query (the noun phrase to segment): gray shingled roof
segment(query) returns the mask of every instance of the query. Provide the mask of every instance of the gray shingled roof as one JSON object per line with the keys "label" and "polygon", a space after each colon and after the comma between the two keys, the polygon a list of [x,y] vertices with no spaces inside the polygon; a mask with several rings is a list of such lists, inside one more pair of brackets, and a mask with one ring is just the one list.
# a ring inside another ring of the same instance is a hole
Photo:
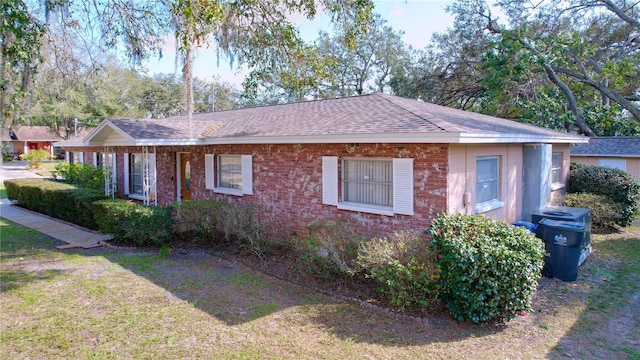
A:
{"label": "gray shingled roof", "polygon": [[[586,138],[517,122],[384,94],[372,94],[360,96],[248,108],[198,114],[194,114],[190,129],[185,115],[156,120],[140,120],[118,119],[108,120],[110,124],[131,138],[149,145],[156,140],[173,140],[198,139],[199,143],[231,143],[258,141],[298,142],[302,138],[311,138],[319,142],[340,137],[360,141],[394,140],[411,135],[410,141],[441,142],[458,142],[466,136],[475,138],[472,142],[522,142],[533,141],[584,142]],[[87,138],[92,138],[97,135],[92,133]]]}
{"label": "gray shingled roof", "polygon": [[579,145],[571,148],[571,156],[601,156],[624,157],[640,157],[640,137],[591,137],[588,143]]}

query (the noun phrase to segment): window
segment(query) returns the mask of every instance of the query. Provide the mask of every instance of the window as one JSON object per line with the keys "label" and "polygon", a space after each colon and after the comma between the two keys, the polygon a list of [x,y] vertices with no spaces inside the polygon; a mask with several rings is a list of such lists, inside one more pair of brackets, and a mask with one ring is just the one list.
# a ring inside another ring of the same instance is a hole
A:
{"label": "window", "polygon": [[413,159],[408,158],[394,159],[341,159],[331,156],[324,156],[322,160],[322,202],[326,205],[338,206],[337,209],[393,216],[394,214],[413,215],[414,211],[413,194],[414,190]]}
{"label": "window", "polygon": [[216,170],[217,187],[242,190],[242,167],[241,156],[222,155],[217,157],[217,172]]}
{"label": "window", "polygon": [[343,201],[368,205],[391,207],[393,206],[393,169],[391,160],[368,160],[342,159],[342,185]]}
{"label": "window", "polygon": [[[144,153],[124,153],[124,192],[131,198],[141,200],[147,205],[157,203],[156,194],[156,155],[153,153],[142,154]],[[115,157],[113,163],[115,166]]]}
{"label": "window", "polygon": [[96,166],[99,166],[103,168],[105,177],[105,194],[109,196],[114,196],[116,192],[117,183],[116,160],[116,153],[94,153],[96,160]]}
{"label": "window", "polygon": [[598,161],[598,165],[601,166],[620,169],[621,170],[626,171],[626,160],[624,159],[599,159]]}
{"label": "window", "polygon": [[220,193],[240,196],[253,194],[252,161],[252,155],[221,155],[205,154],[205,188]]}
{"label": "window", "polygon": [[498,200],[498,157],[492,156],[490,157],[478,157],[476,163],[476,203],[479,204]]}
{"label": "window", "polygon": [[134,194],[143,195],[143,163],[142,154],[137,153],[135,154],[130,154],[129,167],[129,183],[130,187],[129,190],[129,194]]}
{"label": "window", "polygon": [[551,180],[552,184],[558,184],[562,183],[562,165],[563,157],[561,152],[556,152],[552,153],[552,167]]}
{"label": "window", "polygon": [[93,154],[94,166],[99,167],[103,167],[103,165],[105,161],[105,155],[104,153],[100,153],[94,152]]}
{"label": "window", "polygon": [[69,163],[74,164],[83,164],[84,162],[84,153],[82,152],[74,152],[72,153],[71,154],[72,158],[70,160],[72,161]]}

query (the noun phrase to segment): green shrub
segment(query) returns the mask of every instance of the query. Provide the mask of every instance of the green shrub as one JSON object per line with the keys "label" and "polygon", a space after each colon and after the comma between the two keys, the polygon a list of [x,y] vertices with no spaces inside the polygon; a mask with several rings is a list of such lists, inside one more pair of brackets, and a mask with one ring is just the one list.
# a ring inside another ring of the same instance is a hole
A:
{"label": "green shrub", "polygon": [[82,164],[81,163],[69,164],[67,162],[56,165],[55,171],[53,175],[55,179],[59,177],[63,178],[66,183],[77,185],[96,190],[104,191],[105,187],[105,175],[102,167],[98,167]]}
{"label": "green shrub", "polygon": [[265,260],[268,246],[272,244],[274,240],[272,235],[271,226],[271,218],[267,216],[267,212],[259,206],[254,204],[237,204],[225,202],[220,205],[220,217],[219,215],[221,229],[227,239],[229,239],[231,235],[235,235],[244,247],[251,253],[261,260]]}
{"label": "green shrub", "polygon": [[41,165],[44,160],[50,159],[51,155],[47,150],[39,149],[34,149],[36,150],[31,150],[27,153],[20,155],[20,159],[29,162],[29,168],[39,169]]}
{"label": "green shrub", "polygon": [[381,284],[380,290],[390,298],[390,302],[400,307],[403,311],[410,307],[423,309],[427,309],[437,303],[439,290],[438,277],[438,270],[435,262],[436,257],[430,249],[427,241],[419,233],[407,231],[394,232],[389,238],[375,239],[363,242],[359,246],[357,260],[359,267],[365,271],[365,276],[374,279]]}
{"label": "green shrub", "polygon": [[293,244],[295,249],[307,266],[307,270],[312,273],[324,277],[329,277],[342,274],[353,275],[355,271],[358,252],[358,246],[361,241],[365,240],[363,236],[357,232],[358,228],[344,218],[336,221],[316,221],[306,227],[306,229],[297,235],[296,240]]}
{"label": "green shrub", "polygon": [[222,231],[221,223],[222,209],[225,203],[218,200],[190,200],[172,204],[172,210],[173,228],[174,232],[179,234],[186,233],[195,238],[204,240],[217,239]]}
{"label": "green shrub", "polygon": [[619,169],[604,167],[572,164],[569,177],[567,193],[588,193],[606,196],[615,203],[620,205],[621,211],[621,216],[615,223],[621,226],[629,226],[633,222],[640,205],[640,182],[634,177],[628,173]]}
{"label": "green shrub", "polygon": [[595,229],[606,229],[620,223],[622,215],[624,212],[623,205],[616,203],[607,196],[588,193],[572,193],[570,194],[566,194],[560,199],[560,203],[565,206],[587,208],[591,209],[592,227]]}
{"label": "green shrub", "polygon": [[16,201],[19,206],[57,218],[74,223],[81,226],[92,229],[98,229],[92,211],[92,202],[106,198],[103,192],[83,188],[46,179],[16,179],[12,180],[4,180],[8,198]]}
{"label": "green shrub", "polygon": [[444,304],[456,320],[461,321],[468,319],[476,323],[478,322],[504,318],[508,320],[521,312],[530,310],[531,297],[536,288],[543,264],[544,248],[543,243],[530,232],[524,228],[493,220],[480,215],[471,216],[462,214],[450,215],[440,214],[433,222],[428,231],[431,236],[430,246],[437,254],[437,265],[440,271],[441,293]]}
{"label": "green shrub", "polygon": [[141,204],[130,201],[119,199],[109,199],[100,201],[93,202],[93,213],[100,232],[114,235],[118,239],[133,243],[139,246],[158,246],[162,245],[168,241],[172,235],[172,229],[171,208],[160,206],[145,206]]}

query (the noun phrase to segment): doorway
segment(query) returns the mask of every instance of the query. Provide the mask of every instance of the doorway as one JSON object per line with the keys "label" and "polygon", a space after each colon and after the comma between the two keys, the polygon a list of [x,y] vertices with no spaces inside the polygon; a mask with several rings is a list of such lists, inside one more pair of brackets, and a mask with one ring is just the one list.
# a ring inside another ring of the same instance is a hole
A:
{"label": "doorway", "polygon": [[179,153],[180,162],[179,175],[180,182],[179,186],[180,196],[180,200],[182,201],[191,199],[191,172],[190,153]]}

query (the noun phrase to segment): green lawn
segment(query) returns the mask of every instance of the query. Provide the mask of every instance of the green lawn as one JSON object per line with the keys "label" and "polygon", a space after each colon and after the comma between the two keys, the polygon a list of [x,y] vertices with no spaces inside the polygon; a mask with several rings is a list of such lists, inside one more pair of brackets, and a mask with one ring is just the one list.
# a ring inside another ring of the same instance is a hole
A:
{"label": "green lawn", "polygon": [[534,311],[505,324],[458,324],[443,317],[434,317],[428,326],[398,319],[390,315],[362,309],[355,304],[328,297],[306,288],[287,283],[201,251],[113,250],[102,248],[83,250],[58,250],[56,241],[24,227],[0,219],[0,302],[2,309],[0,320],[0,351],[4,358],[75,359],[137,358],[158,359],[194,358],[231,359],[328,359],[523,358],[580,358],[639,359],[638,338],[639,331],[637,298],[640,291],[640,228],[621,234],[593,235],[594,254],[580,270],[578,281],[571,283],[544,278],[534,300]]}

